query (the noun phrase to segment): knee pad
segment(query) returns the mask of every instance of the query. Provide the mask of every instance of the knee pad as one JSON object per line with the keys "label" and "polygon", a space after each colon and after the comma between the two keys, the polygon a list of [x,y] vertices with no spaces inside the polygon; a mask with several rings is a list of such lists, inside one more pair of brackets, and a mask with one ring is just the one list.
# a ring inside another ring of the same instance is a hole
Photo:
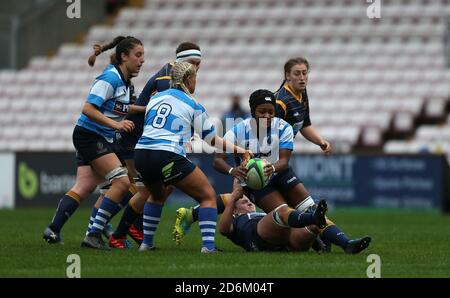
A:
{"label": "knee pad", "polygon": [[274,209],[272,213],[272,217],[275,223],[280,226],[282,227],[289,228],[290,226],[284,223],[282,219],[280,217],[278,213],[278,210],[283,207],[288,206],[287,204],[283,204]]}
{"label": "knee pad", "polygon": [[111,183],[108,181],[106,181],[101,183],[98,185],[99,191],[100,189],[100,194],[104,194],[103,195],[108,191],[111,186]]}
{"label": "knee pad", "polygon": [[126,168],[122,167],[119,167],[112,170],[107,174],[106,173],[105,179],[110,183],[112,183],[112,181],[119,178],[126,177],[128,176],[128,172]]}
{"label": "knee pad", "polygon": [[309,196],[294,208],[300,212],[304,212],[309,208],[313,206],[314,206],[315,203],[311,196]]}

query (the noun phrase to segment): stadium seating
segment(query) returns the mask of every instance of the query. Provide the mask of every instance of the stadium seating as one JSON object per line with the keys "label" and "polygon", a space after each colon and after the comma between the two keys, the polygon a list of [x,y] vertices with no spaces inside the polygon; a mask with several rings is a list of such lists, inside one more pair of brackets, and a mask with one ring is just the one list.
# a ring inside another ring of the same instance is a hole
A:
{"label": "stadium seating", "polygon": [[[450,94],[450,73],[446,67],[443,38],[446,33],[446,15],[450,14],[450,0],[432,1],[410,0],[401,2],[384,0],[381,7],[381,19],[369,19],[366,14],[368,2],[356,0],[337,1],[319,0],[227,0],[149,0],[143,9],[127,8],[121,11],[113,26],[99,25],[90,29],[83,44],[63,44],[53,58],[35,57],[25,70],[0,72],[0,106],[6,114],[0,121],[4,128],[0,135],[0,150],[72,150],[71,131],[93,79],[109,61],[109,55],[99,55],[95,68],[88,68],[87,57],[92,53],[91,45],[112,40],[116,35],[132,35],[142,40],[146,51],[146,62],[139,77],[135,79],[136,90],[140,92],[150,75],[174,57],[174,49],[181,40],[195,40],[201,45],[204,57],[199,74],[196,97],[205,105],[211,116],[218,117],[227,109],[231,93],[237,92],[245,98],[256,88],[278,89],[283,79],[283,64],[289,57],[306,56],[312,64],[308,89],[312,122],[324,137],[331,140],[337,152],[349,152],[355,144],[378,147],[382,145],[384,132],[389,130],[408,131],[414,128],[414,119],[424,111],[431,116],[441,114]],[[421,137],[450,130],[446,128],[419,128],[414,147],[407,143],[403,148],[400,141],[389,141],[384,148],[388,151],[420,149]],[[317,147],[297,137],[295,149],[304,152],[317,152]],[[448,143],[438,148],[448,150]],[[434,133],[421,133],[423,129]]]}

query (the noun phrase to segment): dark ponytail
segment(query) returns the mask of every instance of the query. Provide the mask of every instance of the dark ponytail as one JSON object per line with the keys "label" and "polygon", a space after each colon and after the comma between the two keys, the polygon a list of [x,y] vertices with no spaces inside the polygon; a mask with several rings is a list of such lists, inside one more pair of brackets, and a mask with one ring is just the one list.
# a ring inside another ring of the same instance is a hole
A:
{"label": "dark ponytail", "polygon": [[93,48],[95,53],[91,55],[88,60],[88,64],[92,67],[94,66],[97,56],[106,51],[115,47],[116,47],[115,59],[110,59],[113,61],[115,60],[118,64],[122,63],[121,54],[123,53],[128,54],[130,49],[131,49],[137,44],[142,45],[142,42],[140,40],[130,36],[125,37],[123,36],[117,36],[113,41],[105,45],[94,44]]}
{"label": "dark ponytail", "polygon": [[115,53],[114,53],[110,55],[110,64],[118,64],[117,61]]}
{"label": "dark ponytail", "polygon": [[275,92],[276,93],[281,90],[286,82],[286,79],[284,79],[279,87]]}

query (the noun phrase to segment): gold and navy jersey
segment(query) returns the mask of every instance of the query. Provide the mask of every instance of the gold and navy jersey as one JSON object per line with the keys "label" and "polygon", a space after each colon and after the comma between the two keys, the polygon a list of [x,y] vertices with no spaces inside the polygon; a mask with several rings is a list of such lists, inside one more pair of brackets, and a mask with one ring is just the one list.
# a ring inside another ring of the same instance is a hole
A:
{"label": "gold and navy jersey", "polygon": [[[164,91],[170,88],[170,72],[174,64],[171,62],[166,64],[156,73],[149,79],[137,100],[136,99],[135,105],[142,106],[147,106],[150,99],[155,93]],[[133,121],[135,125],[135,129],[129,133],[123,133],[123,135],[130,134],[133,138],[135,144],[139,138],[142,134],[144,125],[145,114],[128,114],[127,119]]]}
{"label": "gold and navy jersey", "polygon": [[258,251],[257,243],[255,243],[255,235],[258,222],[266,215],[265,213],[251,212],[250,213],[242,214],[234,217],[232,222],[233,228],[233,232],[227,236],[233,243],[243,248],[248,251]]}
{"label": "gold and navy jersey", "polygon": [[161,92],[166,90],[170,88],[170,72],[174,64],[175,63],[171,62],[166,64],[156,73],[149,79],[136,102],[136,105],[143,106],[147,105],[151,97],[157,92]]}
{"label": "gold and navy jersey", "polygon": [[227,236],[233,243],[243,248],[248,251],[287,251],[287,247],[284,245],[277,245],[269,243],[264,240],[258,235],[257,230],[257,226],[259,221],[264,218],[266,214],[261,212],[248,212],[250,213],[241,214],[234,217],[232,222],[233,230],[231,234]]}
{"label": "gold and navy jersey", "polygon": [[276,117],[282,118],[287,122],[293,127],[294,137],[301,129],[311,125],[310,117],[309,112],[309,105],[307,93],[306,88],[299,96],[292,91],[286,82],[281,89],[275,93],[276,101]]}

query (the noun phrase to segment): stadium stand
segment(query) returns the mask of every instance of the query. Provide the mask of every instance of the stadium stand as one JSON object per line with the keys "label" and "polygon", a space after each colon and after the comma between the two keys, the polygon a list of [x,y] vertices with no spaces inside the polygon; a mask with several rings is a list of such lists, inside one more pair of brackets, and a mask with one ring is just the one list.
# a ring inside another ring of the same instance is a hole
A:
{"label": "stadium stand", "polygon": [[[289,57],[306,56],[312,65],[308,90],[312,121],[321,134],[332,142],[336,152],[349,152],[357,148],[383,148],[387,152],[416,152],[426,150],[449,152],[450,122],[440,126],[420,126],[415,135],[417,119],[422,116],[445,117],[450,91],[450,72],[446,66],[444,37],[447,33],[447,17],[450,13],[450,0],[430,1],[422,0],[382,1],[381,19],[369,19],[366,14],[368,3],[358,0],[335,1],[323,0],[227,0],[155,0],[146,2],[145,8],[123,8],[112,26],[98,25],[91,28],[83,44],[63,44],[55,57],[35,57],[23,71],[0,71],[0,106],[5,114],[0,120],[3,129],[0,133],[0,150],[73,150],[71,132],[93,78],[108,62],[108,55],[99,56],[95,68],[88,68],[87,58],[91,53],[91,44],[111,40],[118,35],[132,35],[141,39],[145,45],[147,59],[139,77],[135,79],[136,90],[140,91],[151,74],[174,57],[173,48],[182,40],[193,40],[199,43],[204,53],[196,95],[212,116],[219,117],[228,106],[227,98],[234,92],[246,97],[256,88],[277,89],[283,80],[283,64]],[[412,140],[390,140],[385,143],[385,135],[390,131],[413,134]],[[320,149],[298,137],[295,150],[317,153]]]}

